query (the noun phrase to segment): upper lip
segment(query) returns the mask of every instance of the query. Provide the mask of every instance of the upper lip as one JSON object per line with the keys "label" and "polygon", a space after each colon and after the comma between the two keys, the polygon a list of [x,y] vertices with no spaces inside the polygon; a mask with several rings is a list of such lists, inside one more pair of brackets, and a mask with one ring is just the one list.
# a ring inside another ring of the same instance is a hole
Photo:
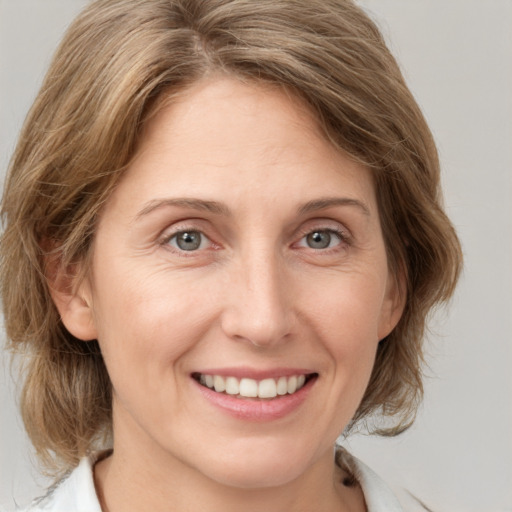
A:
{"label": "upper lip", "polygon": [[217,375],[225,377],[235,377],[239,379],[246,378],[257,380],[261,380],[269,378],[290,377],[290,376],[307,375],[314,373],[311,369],[299,368],[283,367],[267,369],[257,369],[246,367],[231,367],[229,368],[212,368],[204,369],[193,372],[193,375],[201,374],[204,375]]}

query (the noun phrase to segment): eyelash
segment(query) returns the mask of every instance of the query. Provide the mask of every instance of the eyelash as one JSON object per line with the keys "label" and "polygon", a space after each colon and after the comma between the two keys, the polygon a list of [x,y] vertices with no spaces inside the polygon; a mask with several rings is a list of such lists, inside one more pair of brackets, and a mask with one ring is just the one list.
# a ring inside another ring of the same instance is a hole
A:
{"label": "eyelash", "polygon": [[335,235],[340,242],[333,247],[322,248],[320,249],[316,249],[309,247],[303,247],[306,249],[310,249],[316,252],[324,254],[330,254],[337,251],[350,245],[350,237],[348,233],[344,230],[338,227],[327,227],[323,226],[325,227],[313,228],[314,229],[309,228],[302,231],[300,237],[299,242],[302,242],[306,237],[315,233],[327,233],[331,235]]}
{"label": "eyelash", "polygon": [[167,234],[159,240],[159,245],[164,246],[165,248],[182,257],[191,257],[195,255],[193,254],[205,249],[198,249],[189,251],[175,247],[171,245],[171,241],[176,238],[181,234],[188,233],[198,233],[201,235],[202,239],[200,243],[203,244],[205,240],[209,242],[210,247],[217,248],[218,247],[202,230],[195,227],[179,226],[179,228],[171,233],[172,234]]}
{"label": "eyelash", "polygon": [[[303,241],[306,237],[315,233],[327,233],[336,236],[340,242],[333,247],[321,248],[317,249],[310,247],[302,247],[305,249],[310,249],[317,253],[328,254],[338,251],[343,247],[345,248],[351,244],[351,239],[349,234],[344,230],[338,227],[327,227],[323,226],[318,228],[309,228],[301,231],[299,240],[291,245],[295,245]],[[221,247],[214,243],[201,229],[195,227],[179,226],[179,228],[171,233],[166,235],[160,240],[159,245],[164,246],[172,251],[182,257],[192,257],[196,253],[206,248],[188,251],[171,245],[171,241],[181,234],[188,233],[199,233],[203,238],[201,244],[206,240],[211,245],[205,249],[211,248],[215,249]]]}

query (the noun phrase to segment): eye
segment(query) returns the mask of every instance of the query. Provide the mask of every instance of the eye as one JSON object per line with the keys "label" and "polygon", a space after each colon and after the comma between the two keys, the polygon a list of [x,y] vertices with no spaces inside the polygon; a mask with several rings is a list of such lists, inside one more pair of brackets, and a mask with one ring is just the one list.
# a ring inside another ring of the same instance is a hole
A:
{"label": "eye", "polygon": [[315,230],[309,233],[302,238],[299,245],[303,247],[308,247],[312,249],[320,250],[332,248],[340,244],[343,240],[343,236],[339,233],[333,230],[329,229],[322,230]]}
{"label": "eye", "polygon": [[173,247],[181,251],[195,251],[207,247],[210,243],[209,239],[201,232],[196,230],[187,230],[185,231],[181,231],[177,233],[170,237],[167,243]]}

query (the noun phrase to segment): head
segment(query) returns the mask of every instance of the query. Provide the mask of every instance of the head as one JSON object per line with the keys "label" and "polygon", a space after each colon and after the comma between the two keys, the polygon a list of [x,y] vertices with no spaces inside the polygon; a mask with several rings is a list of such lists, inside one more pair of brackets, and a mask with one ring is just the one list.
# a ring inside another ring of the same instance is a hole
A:
{"label": "head", "polygon": [[91,3],[70,28],[55,57],[42,88],[27,119],[9,171],[3,200],[2,289],[6,328],[11,348],[24,354],[26,378],[21,405],[27,429],[40,455],[49,457],[52,452],[68,467],[109,434],[111,427],[111,383],[97,342],[75,338],[66,328],[52,299],[52,287],[76,287],[87,277],[93,258],[95,237],[101,217],[138,152],[145,128],[166,108],[208,77],[222,76],[247,84],[278,90],[292,98],[313,116],[325,141],[371,172],[389,269],[403,297],[403,311],[397,325],[379,344],[370,380],[351,424],[356,424],[375,413],[391,419],[380,433],[394,435],[410,425],[421,397],[422,342],[428,313],[452,294],[460,268],[460,248],[454,230],[442,210],[437,153],[429,129],[375,25],[362,10],[349,1],[335,1],[165,0],[106,0]]}

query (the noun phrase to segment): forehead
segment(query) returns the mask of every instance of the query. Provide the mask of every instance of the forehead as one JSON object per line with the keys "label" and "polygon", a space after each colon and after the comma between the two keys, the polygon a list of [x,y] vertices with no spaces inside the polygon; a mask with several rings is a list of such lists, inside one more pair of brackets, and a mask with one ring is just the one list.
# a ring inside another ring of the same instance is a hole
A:
{"label": "forehead", "polygon": [[[216,75],[203,79],[184,89],[162,93],[151,108],[149,116],[145,120],[139,142],[139,153],[148,143],[154,143],[171,133],[178,146],[180,136],[189,136],[193,133],[202,137],[203,144],[208,139],[218,147],[221,134],[234,127],[233,132],[243,135],[243,129],[251,124],[251,131],[259,123],[264,123],[265,129],[296,127],[312,136],[326,140],[317,117],[309,105],[288,87],[265,82],[242,81],[234,77]],[[239,142],[230,137],[226,142],[232,144]],[[254,138],[262,134],[254,132]],[[272,138],[272,133],[268,132],[268,138]],[[170,120],[174,126],[174,131],[170,125]]]}
{"label": "forehead", "polygon": [[311,110],[295,96],[280,88],[254,83],[247,84],[230,78],[217,78],[202,81],[176,95],[161,97],[144,126],[136,154],[121,183],[121,188],[131,188],[135,203],[142,198],[153,199],[155,194],[165,194],[179,197],[200,196],[208,200],[235,200],[250,192],[249,197],[254,201],[259,198],[265,204],[272,200],[282,201],[284,196],[305,202],[332,195],[334,191],[365,196],[366,202],[374,202],[373,182],[370,171],[333,146],[323,134],[319,124]]}

